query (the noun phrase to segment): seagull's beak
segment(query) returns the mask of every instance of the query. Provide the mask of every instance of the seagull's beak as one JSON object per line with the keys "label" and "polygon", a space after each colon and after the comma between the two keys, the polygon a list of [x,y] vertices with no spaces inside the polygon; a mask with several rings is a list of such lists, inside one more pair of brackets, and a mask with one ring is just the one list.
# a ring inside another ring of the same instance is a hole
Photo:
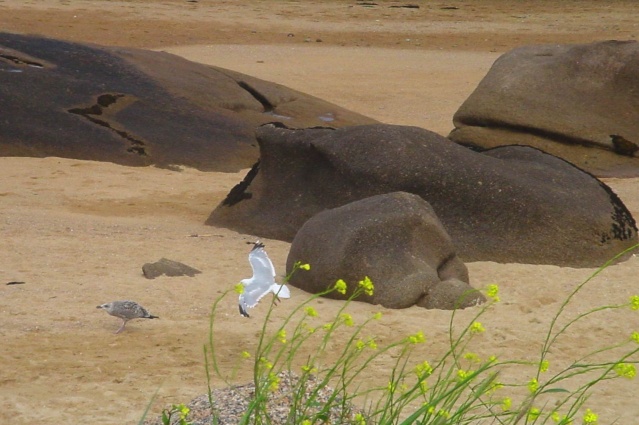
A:
{"label": "seagull's beak", "polygon": [[95,308],[99,309],[103,308],[103,305],[99,305]]}

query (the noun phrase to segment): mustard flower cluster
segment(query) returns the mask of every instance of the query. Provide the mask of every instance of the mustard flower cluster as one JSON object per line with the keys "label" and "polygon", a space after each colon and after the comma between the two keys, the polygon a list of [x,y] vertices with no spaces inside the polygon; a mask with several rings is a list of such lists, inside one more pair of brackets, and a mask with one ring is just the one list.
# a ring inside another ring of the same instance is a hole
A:
{"label": "mustard flower cluster", "polygon": [[357,351],[361,351],[365,348],[368,347],[372,349],[373,350],[377,349],[377,343],[373,340],[375,339],[371,339],[366,342],[360,339],[361,340],[356,341],[355,346],[355,347]]}
{"label": "mustard flower cluster", "polygon": [[354,326],[354,322],[352,317],[350,314],[346,313],[342,313],[340,316],[340,317],[346,326],[350,326],[348,327]]}
{"label": "mustard flower cluster", "polygon": [[557,423],[561,423],[563,425],[568,425],[572,424],[572,420],[567,417],[567,415],[560,415],[559,412],[555,411],[550,415],[551,420]]}
{"label": "mustard flower cluster", "polygon": [[491,284],[487,286],[486,295],[490,298],[495,302],[499,302],[500,300],[498,293],[499,293],[499,289],[498,285],[494,284]]}
{"label": "mustard flower cluster", "polygon": [[430,365],[428,361],[424,361],[416,366],[414,370],[415,373],[419,379],[423,379],[431,375],[433,371],[433,369],[431,365]]}
{"label": "mustard flower cluster", "polygon": [[415,344],[424,343],[426,340],[424,335],[422,331],[418,331],[416,334],[408,336],[407,341],[411,344]]}
{"label": "mustard flower cluster", "polygon": [[317,372],[317,368],[313,366],[309,365],[305,365],[301,367],[301,368],[304,373],[309,374],[315,373]]}
{"label": "mustard flower cluster", "polygon": [[366,277],[362,280],[358,282],[359,287],[361,287],[364,291],[366,295],[371,296],[373,295],[374,291],[374,286],[371,280],[368,276],[364,276]]}
{"label": "mustard flower cluster", "polygon": [[312,317],[317,317],[318,315],[317,311],[311,306],[307,306],[305,309],[305,312],[307,316]]}
{"label": "mustard flower cluster", "polygon": [[274,373],[270,372],[268,376],[268,388],[271,392],[276,391],[279,387],[280,382],[280,378]]}
{"label": "mustard flower cluster", "polygon": [[471,324],[469,328],[471,334],[476,334],[484,332],[485,330],[484,325],[483,327],[482,323],[476,321]]}
{"label": "mustard flower cluster", "polygon": [[619,363],[615,365],[614,370],[617,374],[619,376],[624,377],[629,379],[633,379],[636,375],[636,369],[634,365],[635,364],[623,363]]}
{"label": "mustard flower cluster", "polygon": [[283,344],[284,344],[287,342],[286,335],[286,331],[283,329],[282,329],[278,331],[277,335],[277,339]]}
{"label": "mustard flower cluster", "polygon": [[361,413],[357,413],[354,417],[354,421],[355,425],[366,425],[366,421],[364,417]]}
{"label": "mustard flower cluster", "polygon": [[532,407],[528,412],[527,416],[527,420],[530,422],[534,422],[540,415],[541,414],[541,410],[535,407]]}
{"label": "mustard flower cluster", "polygon": [[549,361],[544,359],[540,364],[540,370],[541,372],[545,372],[548,371],[549,367]]}
{"label": "mustard flower cluster", "polygon": [[334,286],[335,290],[341,294],[346,294],[347,287],[346,283],[343,279],[339,279],[335,284]]}
{"label": "mustard flower cluster", "polygon": [[535,393],[538,390],[539,386],[538,380],[536,378],[532,378],[528,383],[527,385],[528,389],[531,393]]}
{"label": "mustard flower cluster", "polygon": [[596,425],[598,422],[598,417],[592,410],[588,408],[585,413],[583,417],[583,421],[584,425]]}

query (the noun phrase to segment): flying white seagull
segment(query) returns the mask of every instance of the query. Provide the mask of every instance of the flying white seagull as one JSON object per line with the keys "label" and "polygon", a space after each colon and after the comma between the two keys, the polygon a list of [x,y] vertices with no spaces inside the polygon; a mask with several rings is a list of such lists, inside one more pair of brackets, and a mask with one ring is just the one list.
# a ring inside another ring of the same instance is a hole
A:
{"label": "flying white seagull", "polygon": [[112,301],[114,302],[107,303],[97,306],[98,309],[103,309],[107,311],[107,313],[115,317],[121,318],[123,322],[120,328],[115,333],[117,334],[123,331],[127,322],[132,319],[141,318],[154,319],[159,317],[157,316],[151,315],[145,308],[133,301]]}
{"label": "flying white seagull", "polygon": [[290,289],[285,285],[280,285],[275,282],[275,269],[264,248],[264,244],[258,241],[254,245],[248,256],[253,272],[253,276],[249,279],[242,279],[241,282],[244,286],[244,291],[239,297],[239,310],[241,315],[245,317],[249,317],[247,309],[255,307],[261,298],[271,292],[275,295],[276,300],[279,298],[290,298]]}

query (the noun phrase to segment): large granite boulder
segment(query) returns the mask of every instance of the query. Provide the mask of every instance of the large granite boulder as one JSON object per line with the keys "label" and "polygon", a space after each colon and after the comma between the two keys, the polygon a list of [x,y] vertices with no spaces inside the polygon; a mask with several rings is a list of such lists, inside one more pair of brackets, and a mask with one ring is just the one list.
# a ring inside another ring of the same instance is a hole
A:
{"label": "large granite boulder", "polygon": [[563,160],[529,147],[504,147],[478,153],[454,143],[438,134],[420,128],[379,124],[332,129],[293,130],[269,124],[259,128],[257,134],[260,147],[260,161],[214,210],[207,220],[207,224],[225,227],[270,238],[291,241],[305,222],[319,212],[374,195],[400,191],[417,194],[430,203],[452,239],[458,254],[463,260],[551,264],[570,266],[597,266],[638,241],[635,220],[622,202],[604,183]]}
{"label": "large granite boulder", "polygon": [[320,293],[332,286],[340,278],[349,284],[347,293],[342,295],[335,291],[328,294],[329,297],[343,299],[351,296],[359,281],[368,276],[374,284],[374,291],[372,295],[361,294],[356,300],[381,305],[387,308],[405,308],[415,305],[428,308],[446,309],[463,308],[485,301],[484,297],[468,285],[468,269],[457,256],[450,238],[430,205],[417,195],[399,191],[367,198],[319,213],[304,223],[293,240],[287,261],[287,274],[290,274],[297,261],[311,264],[310,271],[292,274],[290,284],[311,293]]}
{"label": "large granite boulder", "polygon": [[259,157],[254,128],[266,122],[281,121],[297,127],[328,125],[335,127],[375,121],[319,99],[282,86],[228,70],[192,62],[168,53],[125,48],[104,47],[74,43],[34,36],[0,33],[0,156],[61,157],[112,162],[130,166],[153,165],[162,166],[183,165],[205,170],[230,172],[250,167]]}
{"label": "large granite boulder", "polygon": [[520,47],[501,56],[475,90],[454,115],[455,128],[448,137],[459,144],[482,149],[517,144],[533,146],[564,159],[597,176],[604,177],[639,177],[639,44],[634,41],[606,41],[588,44],[564,45],[537,45]]}

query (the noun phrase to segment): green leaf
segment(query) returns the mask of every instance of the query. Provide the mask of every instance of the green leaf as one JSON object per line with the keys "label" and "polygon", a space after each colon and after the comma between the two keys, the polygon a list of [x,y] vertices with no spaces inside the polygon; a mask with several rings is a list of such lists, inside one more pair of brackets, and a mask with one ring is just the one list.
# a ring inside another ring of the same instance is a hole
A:
{"label": "green leaf", "polygon": [[570,391],[562,388],[550,388],[552,389],[547,389],[540,392],[539,394],[550,393],[570,393]]}

